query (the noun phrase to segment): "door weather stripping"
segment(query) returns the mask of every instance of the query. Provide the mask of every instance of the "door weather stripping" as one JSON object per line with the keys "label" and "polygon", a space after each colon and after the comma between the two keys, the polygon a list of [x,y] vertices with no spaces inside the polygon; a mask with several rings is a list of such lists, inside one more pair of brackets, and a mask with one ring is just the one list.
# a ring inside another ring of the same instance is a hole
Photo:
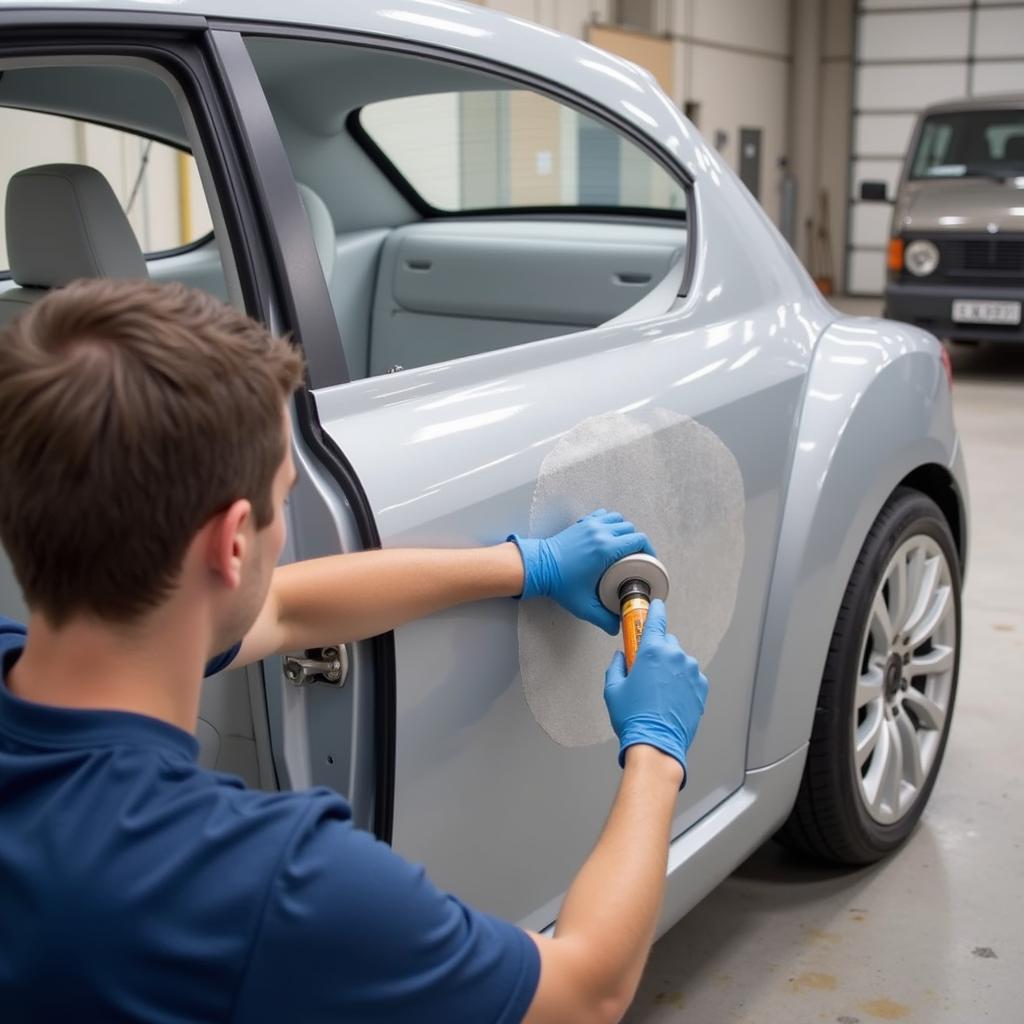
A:
{"label": "door weather stripping", "polygon": [[342,645],[306,650],[305,657],[290,655],[284,657],[283,667],[285,677],[293,686],[301,686],[321,682],[339,688],[345,685],[349,670],[349,657],[347,647]]}

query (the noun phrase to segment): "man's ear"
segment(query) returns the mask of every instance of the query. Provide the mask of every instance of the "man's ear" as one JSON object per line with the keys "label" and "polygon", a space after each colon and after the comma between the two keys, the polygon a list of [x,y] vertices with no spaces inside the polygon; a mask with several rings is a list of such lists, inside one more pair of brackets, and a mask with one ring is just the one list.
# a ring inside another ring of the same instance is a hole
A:
{"label": "man's ear", "polygon": [[206,555],[208,568],[231,589],[237,588],[241,581],[242,567],[247,551],[247,534],[252,515],[252,506],[248,500],[239,499],[209,521],[206,528],[209,532]]}

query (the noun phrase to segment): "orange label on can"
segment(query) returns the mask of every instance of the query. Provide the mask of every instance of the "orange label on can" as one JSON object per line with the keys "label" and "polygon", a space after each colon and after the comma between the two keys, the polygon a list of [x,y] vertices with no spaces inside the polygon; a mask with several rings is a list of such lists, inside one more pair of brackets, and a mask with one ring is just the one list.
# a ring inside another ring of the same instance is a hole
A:
{"label": "orange label on can", "polygon": [[622,616],[623,642],[627,671],[630,671],[637,654],[649,609],[649,602],[641,597],[633,597],[622,603]]}

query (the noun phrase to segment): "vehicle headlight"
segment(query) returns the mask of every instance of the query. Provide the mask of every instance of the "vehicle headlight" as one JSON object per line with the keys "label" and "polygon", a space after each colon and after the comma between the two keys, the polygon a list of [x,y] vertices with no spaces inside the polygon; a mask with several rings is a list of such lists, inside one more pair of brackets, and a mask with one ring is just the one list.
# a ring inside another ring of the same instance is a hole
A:
{"label": "vehicle headlight", "polygon": [[924,277],[933,273],[939,265],[940,255],[938,247],[931,241],[923,239],[918,239],[907,244],[904,254],[904,262],[908,271],[916,277]]}

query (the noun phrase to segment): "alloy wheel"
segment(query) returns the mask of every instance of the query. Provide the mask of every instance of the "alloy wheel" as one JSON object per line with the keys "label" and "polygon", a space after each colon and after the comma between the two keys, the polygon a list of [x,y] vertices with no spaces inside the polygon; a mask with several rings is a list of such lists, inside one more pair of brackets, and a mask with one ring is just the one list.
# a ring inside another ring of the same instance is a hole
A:
{"label": "alloy wheel", "polygon": [[876,590],[863,640],[853,710],[853,746],[854,772],[866,812],[879,824],[890,825],[902,819],[917,800],[936,761],[950,708],[956,662],[957,627],[951,570],[942,548],[933,537],[920,533],[904,541],[889,560]]}

